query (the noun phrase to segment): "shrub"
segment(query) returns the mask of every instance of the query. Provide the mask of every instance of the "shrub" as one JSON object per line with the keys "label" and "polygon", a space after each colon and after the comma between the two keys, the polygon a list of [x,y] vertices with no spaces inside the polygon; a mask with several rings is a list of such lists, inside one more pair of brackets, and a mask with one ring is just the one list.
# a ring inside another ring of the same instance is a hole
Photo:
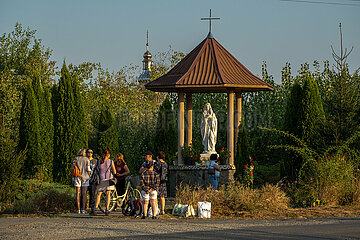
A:
{"label": "shrub", "polygon": [[11,210],[12,213],[26,214],[55,213],[60,213],[66,211],[75,210],[75,196],[70,190],[62,189],[51,188],[49,189],[45,189],[33,195],[27,199],[15,201],[14,206]]}
{"label": "shrub", "polygon": [[66,185],[63,185],[55,183],[44,182],[36,180],[25,180],[20,183],[19,190],[15,197],[15,201],[12,207],[5,209],[4,213],[24,214],[28,214],[55,213],[60,213],[66,211],[74,210],[76,205],[75,204],[75,190]]}
{"label": "shrub", "polygon": [[181,185],[177,188],[175,202],[185,204],[192,204],[196,211],[197,207],[197,202],[202,201],[208,201],[212,203],[212,214],[215,215],[230,216],[242,211],[250,211],[262,209],[273,211],[277,211],[288,207],[290,200],[280,188],[276,186],[268,184],[259,189],[250,189],[238,182],[234,182],[226,186],[221,186],[219,190],[215,190],[210,187],[205,189],[197,186]]}

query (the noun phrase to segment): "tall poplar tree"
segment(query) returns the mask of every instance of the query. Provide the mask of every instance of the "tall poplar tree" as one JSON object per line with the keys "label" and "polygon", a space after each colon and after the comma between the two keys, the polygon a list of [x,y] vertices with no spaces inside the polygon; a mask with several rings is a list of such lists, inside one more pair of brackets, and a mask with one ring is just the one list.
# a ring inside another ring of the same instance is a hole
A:
{"label": "tall poplar tree", "polygon": [[54,116],[55,123],[54,124],[55,128],[54,161],[54,167],[53,175],[55,180],[62,183],[70,183],[71,179],[70,170],[72,162],[79,149],[86,146],[87,136],[85,136],[87,131],[86,127],[83,127],[82,118],[84,118],[84,114],[81,101],[81,97],[79,91],[76,80],[71,75],[67,67],[65,61],[64,63],[61,72],[59,83],[55,91],[54,99],[54,103],[56,110]]}
{"label": "tall poplar tree", "polygon": [[287,100],[285,116],[284,117],[284,130],[291,133],[295,134],[296,136],[301,138],[302,131],[301,122],[301,118],[300,118],[302,114],[301,112],[302,108],[300,107],[302,100],[302,88],[299,81],[296,81],[292,87],[291,87],[289,95]]}
{"label": "tall poplar tree", "polygon": [[39,164],[41,157],[40,137],[39,130],[39,111],[37,101],[31,84],[31,80],[29,78],[24,90],[24,92],[20,117],[20,125],[19,130],[20,134],[19,145],[19,151],[27,149],[24,162],[23,171],[25,175],[30,176],[34,175],[33,168],[34,166]]}
{"label": "tall poplar tree", "polygon": [[[287,99],[286,110],[284,118],[284,130],[288,132],[293,134],[299,138],[303,137],[302,136],[302,107],[301,107],[303,95],[303,91],[299,79],[297,79],[292,87],[291,87],[289,95]],[[294,153],[292,152],[287,152],[282,154],[280,165],[280,172],[282,177],[287,177],[293,180],[295,180],[302,163],[302,158]]]}
{"label": "tall poplar tree", "polygon": [[44,165],[44,168],[40,168],[48,170],[43,173],[48,180],[52,179],[53,154],[54,134],[53,119],[53,115],[51,101],[51,95],[48,89],[44,89],[41,82],[39,75],[35,75],[35,76],[32,82],[32,86],[34,90],[35,98],[36,96],[39,112],[39,125],[40,123],[39,133],[40,137],[39,138],[40,155],[39,164]]}
{"label": "tall poplar tree", "polygon": [[312,147],[316,149],[320,148],[324,146],[323,139],[321,133],[323,130],[325,122],[325,116],[321,99],[319,92],[318,86],[313,77],[310,74],[305,77],[303,85],[303,93],[301,106],[302,106],[301,113],[302,138]]}

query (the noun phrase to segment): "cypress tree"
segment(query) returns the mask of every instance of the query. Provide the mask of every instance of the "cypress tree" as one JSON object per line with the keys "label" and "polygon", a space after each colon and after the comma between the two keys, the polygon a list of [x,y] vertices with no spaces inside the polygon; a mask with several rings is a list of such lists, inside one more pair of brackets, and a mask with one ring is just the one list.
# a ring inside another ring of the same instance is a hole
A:
{"label": "cypress tree", "polygon": [[287,100],[285,116],[284,117],[284,130],[291,133],[295,134],[296,136],[301,138],[302,130],[301,125],[301,121],[300,117],[302,114],[301,112],[302,108],[300,107],[302,100],[302,88],[299,82],[300,81],[296,81],[292,87],[291,87],[289,95]]}
{"label": "cypress tree", "polygon": [[156,128],[154,140],[154,147],[156,152],[163,151],[168,156],[174,156],[177,151],[177,132],[175,116],[170,99],[168,94],[160,106],[158,115]]}
{"label": "cypress tree", "polygon": [[27,149],[24,162],[23,171],[25,175],[30,176],[34,175],[34,166],[39,164],[41,157],[40,139],[39,132],[39,113],[37,101],[32,87],[30,83],[31,81],[29,78],[24,90],[24,94],[22,102],[22,106],[20,116],[20,124],[19,131],[20,135],[19,144],[19,151]]}
{"label": "cypress tree", "polygon": [[39,131],[40,138],[39,139],[40,155],[39,164],[43,165],[47,171],[43,173],[48,181],[49,180],[52,179],[53,152],[54,127],[53,126],[53,115],[51,101],[51,95],[48,89],[43,89],[39,76],[36,74],[32,82],[32,87],[33,87],[39,110],[39,122],[40,126]]}
{"label": "cypress tree", "polygon": [[238,177],[242,177],[244,172],[244,165],[246,165],[249,161],[250,154],[249,152],[249,148],[248,135],[246,130],[245,123],[246,122],[242,121],[239,127],[239,131],[238,136],[236,150],[235,161],[236,171],[235,176]]}
{"label": "cypress tree", "polygon": [[72,121],[74,124],[74,128],[77,130],[73,133],[74,135],[74,145],[77,146],[77,149],[83,148],[85,147],[86,148],[88,144],[88,135],[87,124],[85,115],[84,110],[81,93],[80,94],[79,82],[76,76],[74,74],[72,77],[72,82],[74,101],[74,110],[75,114],[72,116],[74,117]]}
{"label": "cypress tree", "polygon": [[321,148],[324,144],[322,140],[321,132],[324,127],[325,120],[325,116],[322,103],[317,84],[314,79],[311,75],[307,75],[304,80],[303,89],[301,116],[301,123],[302,131],[301,135],[304,140],[311,146],[316,149]]}
{"label": "cypress tree", "polygon": [[78,150],[83,147],[86,147],[87,136],[84,136],[87,131],[85,127],[79,127],[83,126],[82,119],[84,114],[81,102],[80,92],[76,82],[70,74],[65,62],[64,63],[61,71],[61,75],[55,96],[54,97],[54,102],[56,110],[54,115],[55,119],[54,127],[55,125],[54,164],[53,168],[57,170],[52,172],[55,180],[62,183],[70,183],[71,179],[70,170],[73,159],[76,155]]}
{"label": "cypress tree", "polygon": [[[303,93],[302,86],[300,85],[299,78],[291,88],[287,101],[285,114],[284,119],[284,130],[291,133],[300,138],[302,137],[302,118],[301,120],[302,112],[302,106],[301,108]],[[297,173],[301,166],[302,161],[301,157],[292,152],[285,152],[287,153],[282,153],[280,170],[281,174],[281,177],[288,177],[293,180],[296,180]]]}
{"label": "cypress tree", "polygon": [[96,123],[97,128],[98,132],[97,149],[99,154],[101,154],[104,149],[109,149],[112,154],[116,154],[119,150],[118,134],[118,130],[112,112],[110,111],[110,107],[108,103],[104,102],[102,105],[102,107]]}

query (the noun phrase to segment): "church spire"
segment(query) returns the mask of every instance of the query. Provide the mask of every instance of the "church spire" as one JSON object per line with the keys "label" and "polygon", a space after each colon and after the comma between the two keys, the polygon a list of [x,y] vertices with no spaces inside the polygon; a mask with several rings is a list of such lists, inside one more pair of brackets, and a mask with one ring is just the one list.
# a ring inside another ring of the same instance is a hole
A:
{"label": "church spire", "polygon": [[148,30],[147,32],[146,50],[146,51],[143,56],[143,62],[142,60],[143,66],[143,70],[140,76],[139,75],[139,80],[138,80],[140,84],[144,84],[150,81],[151,70],[152,64],[152,59],[151,61],[152,56],[150,52],[149,51],[148,34]]}

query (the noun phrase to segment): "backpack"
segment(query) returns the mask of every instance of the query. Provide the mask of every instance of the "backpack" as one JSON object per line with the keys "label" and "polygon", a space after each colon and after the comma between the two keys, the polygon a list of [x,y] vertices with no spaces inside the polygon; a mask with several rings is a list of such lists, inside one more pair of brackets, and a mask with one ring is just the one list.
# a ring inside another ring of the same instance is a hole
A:
{"label": "backpack", "polygon": [[142,201],[138,199],[139,200],[133,199],[135,198],[131,198],[126,202],[125,206],[122,211],[125,216],[141,216],[143,212],[143,208]]}
{"label": "backpack", "polygon": [[93,172],[90,178],[89,183],[93,185],[99,185],[100,183],[100,175],[98,165],[99,167],[99,161],[101,160],[97,160],[97,163],[93,170]]}
{"label": "backpack", "polygon": [[82,176],[78,167],[76,163],[77,159],[73,162],[73,164],[71,168],[71,175],[74,177],[79,177],[81,178]]}
{"label": "backpack", "polygon": [[167,171],[163,170],[165,169],[163,164],[160,163],[161,166],[160,171],[160,181],[161,183],[169,181],[168,180],[168,176]]}

